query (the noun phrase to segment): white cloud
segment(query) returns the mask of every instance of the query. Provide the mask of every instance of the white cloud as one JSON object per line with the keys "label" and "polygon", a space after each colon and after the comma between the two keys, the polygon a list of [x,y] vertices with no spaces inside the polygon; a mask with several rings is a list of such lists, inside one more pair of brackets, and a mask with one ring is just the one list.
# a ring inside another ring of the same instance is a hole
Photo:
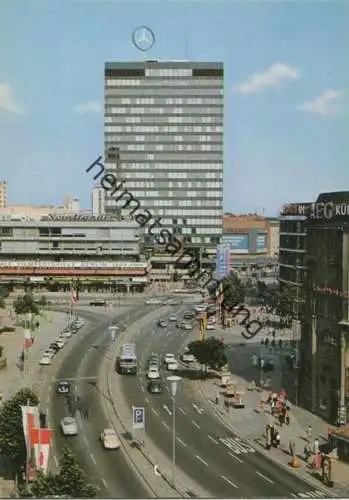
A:
{"label": "white cloud", "polygon": [[247,80],[236,87],[234,92],[241,93],[254,93],[262,91],[268,88],[279,88],[282,83],[286,81],[294,81],[298,79],[300,75],[298,70],[284,63],[274,63],[269,68],[262,72],[252,74]]}
{"label": "white cloud", "polygon": [[81,104],[74,106],[74,110],[77,114],[96,113],[100,113],[102,109],[100,103],[99,103],[95,101],[88,101]]}
{"label": "white cloud", "polygon": [[7,111],[14,114],[24,114],[24,109],[17,101],[14,96],[13,90],[10,84],[6,83],[0,83],[0,109]]}
{"label": "white cloud", "polygon": [[296,109],[310,113],[316,114],[324,116],[336,114],[338,110],[333,106],[334,102],[339,100],[341,96],[341,92],[338,90],[333,90],[333,89],[325,92],[320,96],[314,100],[305,102],[299,105]]}

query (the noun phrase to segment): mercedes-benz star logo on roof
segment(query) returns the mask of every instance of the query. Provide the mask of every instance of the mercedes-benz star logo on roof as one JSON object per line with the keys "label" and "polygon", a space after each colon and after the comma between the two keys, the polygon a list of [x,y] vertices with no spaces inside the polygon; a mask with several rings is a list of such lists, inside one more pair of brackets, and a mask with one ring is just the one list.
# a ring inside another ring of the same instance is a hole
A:
{"label": "mercedes-benz star logo on roof", "polygon": [[155,42],[155,36],[153,32],[149,27],[145,26],[140,26],[135,28],[132,35],[132,40],[135,47],[140,50],[144,52],[150,50],[153,46]]}

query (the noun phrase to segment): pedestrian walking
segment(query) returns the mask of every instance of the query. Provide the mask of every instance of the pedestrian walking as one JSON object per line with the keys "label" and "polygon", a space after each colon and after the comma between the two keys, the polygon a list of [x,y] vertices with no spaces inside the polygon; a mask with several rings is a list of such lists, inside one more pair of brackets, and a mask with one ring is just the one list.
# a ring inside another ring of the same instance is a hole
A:
{"label": "pedestrian walking", "polygon": [[307,431],[307,437],[309,441],[311,441],[312,433],[312,426],[310,425],[308,425],[307,429],[306,433]]}
{"label": "pedestrian walking", "polygon": [[306,462],[310,462],[309,461],[311,455],[311,451],[309,445],[310,444],[306,444],[304,447],[304,457]]}
{"label": "pedestrian walking", "polygon": [[291,438],[289,441],[289,450],[290,456],[294,457],[295,455],[295,440]]}
{"label": "pedestrian walking", "polygon": [[215,401],[216,405],[219,405],[219,394],[217,391]]}
{"label": "pedestrian walking", "polygon": [[275,435],[275,447],[278,448],[280,444],[281,438],[280,433],[277,431]]}
{"label": "pedestrian walking", "polygon": [[319,446],[320,446],[318,438],[315,438],[313,445],[313,453],[316,455],[318,455],[320,450]]}

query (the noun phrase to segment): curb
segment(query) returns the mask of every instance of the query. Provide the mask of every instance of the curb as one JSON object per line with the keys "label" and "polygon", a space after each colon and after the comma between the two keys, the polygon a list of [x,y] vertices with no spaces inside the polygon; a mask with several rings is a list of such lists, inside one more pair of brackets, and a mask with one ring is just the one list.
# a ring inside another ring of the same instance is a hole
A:
{"label": "curb", "polygon": [[[262,454],[270,460],[274,462],[280,467],[289,472],[293,472],[296,476],[297,475],[295,471],[279,461],[271,455],[267,453],[264,449],[262,445],[256,447],[256,442],[241,435],[241,433],[224,417],[224,413],[220,411],[212,404],[208,404],[207,406],[214,415],[223,423],[234,432],[237,436],[246,441],[251,445],[254,449]],[[326,487],[313,480],[308,477],[302,477],[301,479],[308,483],[308,484],[312,486],[316,486],[316,490],[317,489],[322,491],[331,497],[340,497],[340,495],[336,495],[333,490],[326,489]],[[196,381],[195,385],[196,385],[201,396],[207,404],[209,403],[203,389],[201,381]]]}

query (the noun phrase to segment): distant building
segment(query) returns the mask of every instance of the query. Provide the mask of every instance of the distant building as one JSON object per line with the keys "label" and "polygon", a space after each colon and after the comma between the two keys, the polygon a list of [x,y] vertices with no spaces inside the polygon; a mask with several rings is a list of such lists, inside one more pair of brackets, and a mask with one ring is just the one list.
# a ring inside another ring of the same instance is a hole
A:
{"label": "distant building", "polygon": [[276,263],[275,256],[270,254],[269,246],[270,230],[270,225],[267,218],[255,214],[241,215],[225,214],[223,217],[223,234],[221,240],[221,244],[226,244],[230,247],[232,267],[244,267],[252,265],[262,266]]}
{"label": "distant building", "polygon": [[4,208],[7,207],[7,182],[5,181],[0,181],[0,208]]}
{"label": "distant building", "polygon": [[79,212],[80,210],[80,206],[79,201],[77,197],[68,197],[64,199],[63,205],[65,209],[75,212]]}
{"label": "distant building", "polygon": [[144,287],[148,281],[148,264],[141,256],[142,231],[136,222],[119,221],[109,216],[96,217],[79,215],[51,215],[39,218],[22,220],[0,219],[0,279],[17,285],[30,282],[43,286],[69,287],[72,279],[79,279],[84,287],[93,288],[107,286],[114,290],[120,287]]}
{"label": "distant building", "polygon": [[86,215],[90,215],[92,211],[79,208],[79,202],[77,198],[72,197],[66,199],[62,205],[18,205],[8,206],[1,208],[0,206],[0,219],[4,217],[13,219],[14,220],[22,220],[31,219],[40,220],[41,217],[51,214],[62,215],[71,215],[75,214]]}
{"label": "distant building", "polygon": [[95,216],[103,215],[105,212],[104,208],[105,198],[105,189],[101,186],[94,186],[92,189],[91,196],[91,200],[92,214]]}
{"label": "distant building", "polygon": [[267,229],[268,237],[267,235],[268,243],[268,256],[272,258],[278,259],[279,253],[279,241],[280,223],[278,219],[268,218],[267,221]]}

